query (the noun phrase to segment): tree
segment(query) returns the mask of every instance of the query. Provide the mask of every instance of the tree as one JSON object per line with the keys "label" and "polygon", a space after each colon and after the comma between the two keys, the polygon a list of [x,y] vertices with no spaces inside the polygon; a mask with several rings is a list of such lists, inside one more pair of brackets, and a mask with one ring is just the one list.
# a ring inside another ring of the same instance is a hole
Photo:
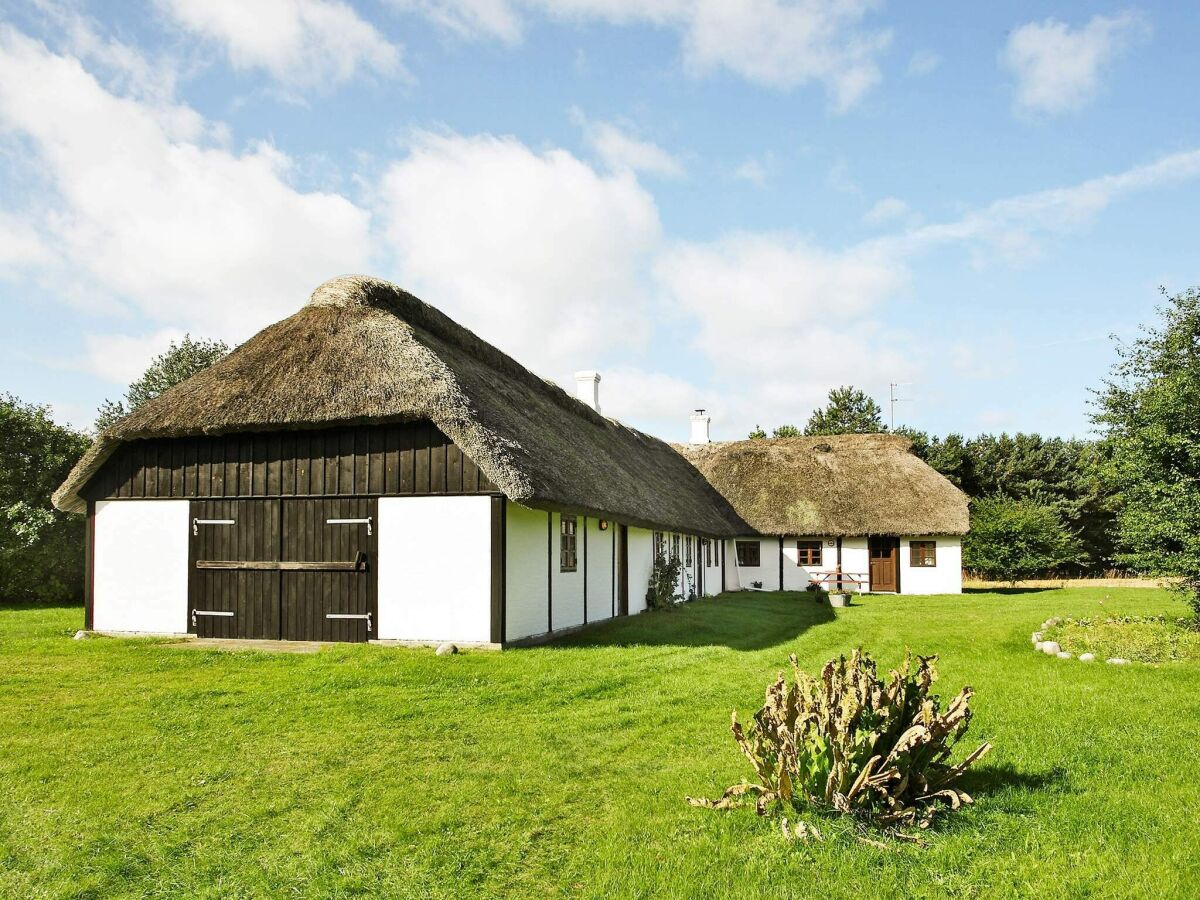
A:
{"label": "tree", "polygon": [[83,570],[83,520],[54,510],[49,499],[89,444],[87,436],[53,422],[48,407],[26,404],[11,395],[0,395],[0,599],[10,601],[64,602],[81,598]]}
{"label": "tree", "polygon": [[1169,298],[1159,310],[1160,323],[1143,327],[1141,336],[1128,345],[1117,345],[1118,360],[1098,396],[1093,420],[1105,430],[1101,467],[1121,506],[1117,514],[1118,559],[1147,574],[1179,578],[1181,590],[1200,619],[1200,289],[1194,288]]}
{"label": "tree", "polygon": [[1083,556],[1078,540],[1064,525],[1054,509],[1031,500],[993,496],[972,501],[970,529],[963,541],[963,564],[966,569],[988,578],[1013,582],[1052,571],[1062,566],[1078,561]]}
{"label": "tree", "polygon": [[95,425],[97,431],[103,431],[139,407],[145,402],[158,396],[169,388],[206,369],[227,355],[230,349],[224,342],[204,339],[193,340],[188,334],[178,344],[172,341],[166,351],[155,358],[142,376],[131,384],[123,401],[105,400],[99,409]]}
{"label": "tree", "polygon": [[880,433],[886,430],[882,423],[881,410],[877,403],[862,391],[851,386],[843,386],[830,391],[826,408],[814,410],[805,429],[805,435],[830,435],[848,433]]}
{"label": "tree", "polygon": [[767,437],[766,431],[762,429],[760,425],[756,425],[754,430],[748,434],[748,439],[762,439]]}
{"label": "tree", "polygon": [[775,428],[772,433],[772,438],[785,438],[801,436],[802,432],[796,426],[785,424]]}

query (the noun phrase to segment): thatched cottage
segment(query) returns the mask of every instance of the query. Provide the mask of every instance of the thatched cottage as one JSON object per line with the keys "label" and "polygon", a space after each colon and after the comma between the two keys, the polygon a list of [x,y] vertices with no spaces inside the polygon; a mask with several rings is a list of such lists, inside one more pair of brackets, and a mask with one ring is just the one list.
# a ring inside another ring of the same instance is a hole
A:
{"label": "thatched cottage", "polygon": [[708,444],[706,417],[693,415],[694,444],[678,448],[599,414],[594,373],[581,373],[578,398],[570,396],[415,297],[377,279],[351,275],[322,284],[298,313],[261,331],[214,366],[164,393],[101,434],[55,495],[56,506],[88,515],[86,626],[100,631],[282,639],[436,641],[504,645],[643,610],[655,552],[675,554],[682,562],[679,594],[701,596],[760,583],[765,590],[842,582],[856,589],[928,593],[960,590],[959,536],[967,530],[966,498],[894,438],[854,436]]}

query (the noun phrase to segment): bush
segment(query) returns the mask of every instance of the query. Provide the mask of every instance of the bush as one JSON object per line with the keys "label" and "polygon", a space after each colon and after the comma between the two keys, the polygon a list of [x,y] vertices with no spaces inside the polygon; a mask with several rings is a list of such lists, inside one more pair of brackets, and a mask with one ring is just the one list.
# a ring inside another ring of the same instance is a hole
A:
{"label": "bush", "polygon": [[53,422],[48,407],[26,404],[12,396],[0,395],[0,600],[50,603],[77,600],[82,596],[84,517],[64,514],[52,508],[49,498],[88,445],[88,437]]}
{"label": "bush", "polygon": [[1050,572],[1062,566],[1080,561],[1082,557],[1079,541],[1062,523],[1056,510],[1028,499],[1017,500],[996,496],[973,501],[971,510],[970,529],[963,542],[963,563],[965,568],[986,578],[1013,582]]}
{"label": "bush", "polygon": [[657,553],[650,577],[646,596],[647,608],[652,609],[672,608],[678,598],[676,591],[681,571],[681,561],[664,553]]}
{"label": "bush", "polygon": [[986,742],[957,765],[949,765],[950,753],[969,727],[971,689],[966,686],[942,713],[939,699],[929,691],[936,678],[935,657],[920,657],[914,672],[907,652],[902,669],[892,671],[886,684],[876,677],[876,665],[869,655],[856,649],[848,662],[844,656],[826,663],[818,680],[800,670],[794,654],[790,658],[795,680],[789,685],[783,672],[767,690],[765,703],[744,730],[734,710],[732,728],[734,739],[755,770],[757,782],[732,785],[718,801],[687,798],[692,805],[727,809],[754,795],[760,816],[777,811],[815,809],[843,813],[880,826],[929,825],[942,805],[955,810],[973,799],[953,785],[966,769],[992,748]]}

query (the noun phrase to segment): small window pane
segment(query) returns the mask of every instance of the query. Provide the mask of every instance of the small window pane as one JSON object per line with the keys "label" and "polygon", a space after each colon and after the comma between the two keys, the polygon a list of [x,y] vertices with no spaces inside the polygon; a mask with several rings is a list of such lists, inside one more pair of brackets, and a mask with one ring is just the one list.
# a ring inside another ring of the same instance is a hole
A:
{"label": "small window pane", "polygon": [[758,541],[735,541],[738,566],[755,567],[760,566],[760,545]]}
{"label": "small window pane", "polygon": [[936,541],[910,541],[910,567],[936,567]]}
{"label": "small window pane", "polygon": [[797,541],[797,566],[817,566],[821,565],[822,557],[822,542],[818,540]]}
{"label": "small window pane", "polygon": [[575,516],[562,515],[561,519],[560,554],[560,565],[561,571],[568,572],[577,570],[576,538],[576,530],[577,520]]}

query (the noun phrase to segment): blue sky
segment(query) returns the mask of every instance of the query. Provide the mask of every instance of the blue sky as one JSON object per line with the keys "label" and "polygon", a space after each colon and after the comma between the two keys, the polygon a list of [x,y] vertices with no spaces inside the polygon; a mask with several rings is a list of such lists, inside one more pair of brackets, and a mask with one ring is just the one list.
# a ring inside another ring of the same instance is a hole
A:
{"label": "blue sky", "polygon": [[962,12],[945,4],[728,0],[382,0],[352,5],[331,0],[151,0],[122,4],[0,1],[0,298],[7,327],[0,337],[0,390],[53,406],[58,417],[82,426],[172,339],[185,333],[237,342],[296,309],[324,278],[363,270],[398,282],[569,390],[575,369],[600,370],[602,410],[667,438],[683,439],[692,407],[709,408],[716,439],[741,437],[755,424],[802,423],[832,385],[855,383],[886,405],[889,382],[903,382],[896,420],[937,433],[1018,430],[1085,436],[1088,394],[1113,362],[1112,333],[1128,339],[1153,316],[1160,284],[1174,291],[1200,282],[1194,209],[1200,208],[1200,118],[1192,62],[1200,9],[1190,4],[988,4]]}

